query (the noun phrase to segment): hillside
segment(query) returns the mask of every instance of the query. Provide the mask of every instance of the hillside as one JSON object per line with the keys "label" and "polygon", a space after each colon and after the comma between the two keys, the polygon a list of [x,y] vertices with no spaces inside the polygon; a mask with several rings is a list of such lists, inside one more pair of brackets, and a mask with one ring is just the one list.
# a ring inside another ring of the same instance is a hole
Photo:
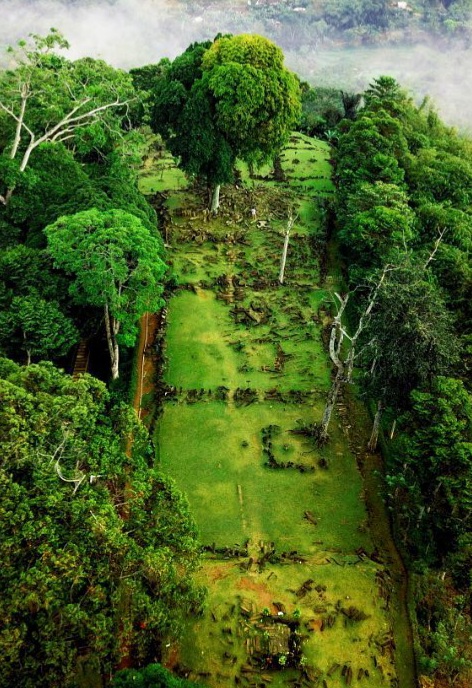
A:
{"label": "hillside", "polygon": [[[177,673],[212,686],[241,685],[375,685],[413,686],[412,648],[394,633],[409,635],[405,620],[398,626],[404,603],[400,598],[398,562],[392,559],[381,528],[370,531],[366,491],[358,465],[364,450],[351,435],[346,406],[340,401],[330,443],[324,450],[317,449],[306,428],[320,419],[330,379],[330,366],[322,343],[323,328],[338,275],[325,267],[322,201],[331,194],[328,145],[296,134],[281,157],[286,182],[272,181],[269,168],[254,180],[244,175],[243,186],[225,188],[221,215],[214,220],[202,213],[202,199],[175,177],[171,160],[161,157],[145,164],[142,188],[166,193],[166,237],[177,283],[168,302],[165,327],[156,344],[164,379],[158,383],[155,402],[161,406],[154,433],[158,466],[173,477],[187,496],[196,519],[205,555],[198,580],[209,589],[204,615],[189,623],[180,645],[170,644],[163,659]],[[284,230],[290,210],[296,217],[290,240],[284,286],[277,283]],[[144,406],[150,420],[155,412],[147,395]]]}

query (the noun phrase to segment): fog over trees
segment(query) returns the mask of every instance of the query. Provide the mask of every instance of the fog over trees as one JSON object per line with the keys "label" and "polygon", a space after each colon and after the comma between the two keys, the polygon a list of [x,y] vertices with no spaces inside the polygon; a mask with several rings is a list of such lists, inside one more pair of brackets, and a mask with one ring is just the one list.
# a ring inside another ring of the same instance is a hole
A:
{"label": "fog over trees", "polygon": [[[211,39],[218,33],[258,33],[272,39],[284,49],[288,66],[310,82],[361,91],[377,76],[388,73],[420,97],[429,94],[447,123],[467,127],[472,126],[468,105],[472,84],[470,36],[470,10],[465,3],[448,3],[448,9],[438,5],[437,16],[430,16],[434,9],[426,5],[403,10],[394,7],[395,3],[380,3],[388,13],[380,18],[367,13],[366,2],[354,4],[352,18],[345,3],[326,3],[324,19],[312,15],[312,3],[293,2],[270,5],[240,0],[201,3],[176,0],[24,0],[0,0],[2,19],[0,30],[0,46],[10,45],[30,32],[45,34],[53,25],[67,36],[71,44],[70,59],[86,55],[103,58],[114,66],[126,68],[157,62],[163,57],[175,58],[193,41]],[[374,27],[382,31],[386,21],[388,25],[387,40],[377,38]]]}

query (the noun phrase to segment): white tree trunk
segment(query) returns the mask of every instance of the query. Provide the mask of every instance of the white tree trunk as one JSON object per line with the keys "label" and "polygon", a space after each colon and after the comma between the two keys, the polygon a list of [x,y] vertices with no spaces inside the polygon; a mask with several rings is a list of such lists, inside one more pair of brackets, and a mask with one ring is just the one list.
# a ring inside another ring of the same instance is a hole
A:
{"label": "white tree trunk", "polygon": [[119,324],[113,316],[109,312],[108,305],[105,305],[104,309],[105,313],[105,324],[108,348],[109,350],[111,366],[111,372],[112,380],[116,380],[119,376],[119,348],[116,337],[119,329]]}
{"label": "white tree trunk", "polygon": [[221,186],[220,184],[216,184],[213,190],[212,195],[210,211],[213,215],[217,215],[220,205],[220,190]]}
{"label": "white tree trunk", "polygon": [[[39,138],[25,123],[25,112],[27,101],[30,95],[23,84],[22,101],[20,115],[17,115],[0,99],[0,109],[16,121],[15,135],[10,155],[11,159],[15,158],[18,151],[23,130],[28,134],[29,141],[22,158],[20,166],[20,172],[24,172],[28,164],[32,152],[41,144],[47,142],[62,142],[73,137],[77,129],[85,126],[91,122],[98,121],[100,114],[109,108],[127,105],[127,101],[120,102],[119,99],[111,103],[96,107],[82,113],[79,112],[90,102],[90,98],[86,97],[74,107],[57,123],[50,126]],[[14,191],[14,186],[7,190],[6,195],[0,195],[0,201],[3,205],[7,205]]]}
{"label": "white tree trunk", "polygon": [[27,100],[27,89],[25,85],[22,90],[22,98],[20,110],[20,114],[18,118],[15,132],[15,136],[11,152],[10,153],[10,158],[14,159],[16,156],[20,142]]}
{"label": "white tree trunk", "polygon": [[341,388],[344,382],[343,375],[343,367],[337,369],[338,370],[335,378],[329,392],[325,407],[321,424],[320,440],[325,443],[328,439],[328,430],[333,410],[335,405]]}
{"label": "white tree trunk", "polygon": [[376,413],[374,417],[372,430],[370,438],[367,446],[368,446],[369,451],[375,451],[377,447],[378,438],[380,426],[380,422],[382,411],[382,404],[378,400]]}
{"label": "white tree trunk", "polygon": [[[374,287],[367,305],[360,317],[355,332],[351,337],[342,326],[342,317],[349,299],[349,293],[344,297],[337,293],[335,295],[339,302],[339,308],[331,327],[329,347],[329,355],[337,370],[335,379],[329,392],[321,424],[320,439],[325,442],[328,438],[328,427],[336,400],[342,386],[351,382],[356,355],[356,345],[374,306],[378,294],[388,272],[394,268],[390,264],[384,267],[378,284]],[[349,343],[343,360],[343,353],[341,346],[346,337]]]}
{"label": "white tree trunk", "polygon": [[331,329],[329,345],[329,353],[331,360],[336,367],[336,375],[329,391],[321,423],[320,441],[325,442],[328,440],[328,430],[333,410],[339,393],[344,381],[345,364],[341,358],[341,346],[344,338],[345,332],[341,324],[341,319],[349,298],[349,293],[343,299],[338,293],[336,296],[340,302],[340,306],[338,312],[333,321]]}
{"label": "white tree trunk", "polygon": [[278,280],[281,285],[284,281],[284,275],[287,255],[289,243],[290,234],[293,224],[293,218],[290,213],[285,233],[285,237],[283,250],[280,265],[279,277]]}

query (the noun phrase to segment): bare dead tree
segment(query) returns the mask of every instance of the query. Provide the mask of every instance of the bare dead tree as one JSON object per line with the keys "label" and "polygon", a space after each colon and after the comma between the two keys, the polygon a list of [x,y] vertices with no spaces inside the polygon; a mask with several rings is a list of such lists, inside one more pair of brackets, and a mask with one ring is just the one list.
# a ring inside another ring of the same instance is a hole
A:
{"label": "bare dead tree", "polygon": [[[19,172],[24,172],[28,164],[31,155],[36,148],[44,143],[57,143],[66,141],[74,136],[77,129],[98,121],[101,113],[109,109],[128,105],[127,101],[118,100],[96,107],[86,109],[92,98],[84,98],[63,117],[56,124],[49,126],[39,137],[24,121],[27,101],[30,95],[25,87],[22,91],[20,108],[18,115],[0,100],[0,108],[16,122],[16,129],[14,141],[10,153],[10,159],[16,159],[22,135],[28,140],[25,149],[22,153],[19,168]],[[0,195],[0,203],[7,205],[14,191],[15,186],[10,186],[4,195]]]}
{"label": "bare dead tree", "polygon": [[[87,474],[79,468],[80,459],[76,461],[74,472],[70,477],[66,477],[61,466],[61,461],[66,451],[67,445],[71,436],[70,432],[63,430],[63,439],[54,450],[52,456],[39,453],[38,455],[43,458],[50,458],[49,464],[53,464],[57,475],[63,482],[75,484],[74,485],[73,495],[75,495],[82,484],[87,478]],[[88,479],[90,484],[94,484],[97,480],[104,476],[97,474],[89,474]]]}
{"label": "bare dead tree", "polygon": [[331,326],[329,346],[329,354],[336,371],[334,379],[329,391],[321,423],[319,438],[322,443],[328,440],[328,430],[333,410],[341,390],[344,385],[351,382],[355,360],[362,352],[357,352],[356,347],[360,336],[366,325],[376,301],[380,290],[389,272],[398,268],[389,264],[384,267],[378,282],[371,291],[366,307],[360,316],[354,333],[350,336],[341,321],[351,294],[347,293],[344,297],[334,292],[335,302],[339,305]]}
{"label": "bare dead tree", "polygon": [[282,285],[284,281],[284,276],[285,268],[290,237],[290,233],[293,227],[296,218],[294,218],[291,209],[289,212],[287,224],[285,232],[284,245],[282,254],[281,258],[279,274],[278,281]]}
{"label": "bare dead tree", "polygon": [[[44,68],[44,59],[56,48],[64,49],[69,47],[68,43],[56,29],[52,29],[47,37],[32,35],[33,45],[21,42],[19,50],[9,50],[16,64],[14,71],[3,71],[0,89],[0,110],[12,124],[14,128],[13,139],[9,147],[9,158],[18,162],[18,173],[24,173],[29,163],[31,155],[42,143],[63,143],[73,138],[78,130],[100,121],[106,126],[105,113],[111,109],[124,107],[127,111],[131,99],[121,97],[119,90],[113,83],[106,82],[106,94],[102,98],[102,102],[97,101],[97,94],[92,84],[82,76],[72,77],[70,70],[58,71],[56,83],[46,78],[50,71]],[[47,117],[47,121],[41,123],[36,121],[35,112],[41,110],[38,102],[47,106],[58,101],[57,113]],[[15,182],[9,181],[6,189],[0,196],[0,203],[6,206],[15,190]],[[61,100],[65,97],[68,103],[62,108]],[[41,74],[47,76],[43,79],[36,78]]]}

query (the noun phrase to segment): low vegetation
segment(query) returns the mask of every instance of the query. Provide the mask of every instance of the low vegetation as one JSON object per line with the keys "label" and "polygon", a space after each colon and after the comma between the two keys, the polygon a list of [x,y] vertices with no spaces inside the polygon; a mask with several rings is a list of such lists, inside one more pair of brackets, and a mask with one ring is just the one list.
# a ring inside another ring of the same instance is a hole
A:
{"label": "low vegetation", "polygon": [[[237,188],[226,186],[218,219],[206,219],[201,200],[193,188],[168,190],[170,214],[166,231],[175,284],[167,309],[163,384],[158,391],[163,403],[155,434],[158,464],[188,496],[199,529],[205,557],[197,580],[209,589],[204,615],[188,623],[180,644],[170,646],[163,660],[180,675],[215,686],[255,680],[260,674],[274,685],[286,685],[294,681],[326,681],[330,687],[361,679],[366,685],[386,685],[396,676],[392,619],[395,606],[388,591],[394,571],[388,566],[370,536],[360,473],[354,455],[360,451],[350,440],[343,399],[339,400],[340,419],[332,429],[330,445],[319,450],[309,430],[321,417],[330,380],[330,368],[321,339],[331,302],[332,275],[326,273],[324,203],[332,197],[328,145],[299,134],[293,136],[281,156],[282,180],[275,181],[269,168],[251,178],[244,168]],[[277,282],[288,213],[296,218],[291,234],[284,285]],[[411,659],[406,655],[396,659],[405,666]]]}

